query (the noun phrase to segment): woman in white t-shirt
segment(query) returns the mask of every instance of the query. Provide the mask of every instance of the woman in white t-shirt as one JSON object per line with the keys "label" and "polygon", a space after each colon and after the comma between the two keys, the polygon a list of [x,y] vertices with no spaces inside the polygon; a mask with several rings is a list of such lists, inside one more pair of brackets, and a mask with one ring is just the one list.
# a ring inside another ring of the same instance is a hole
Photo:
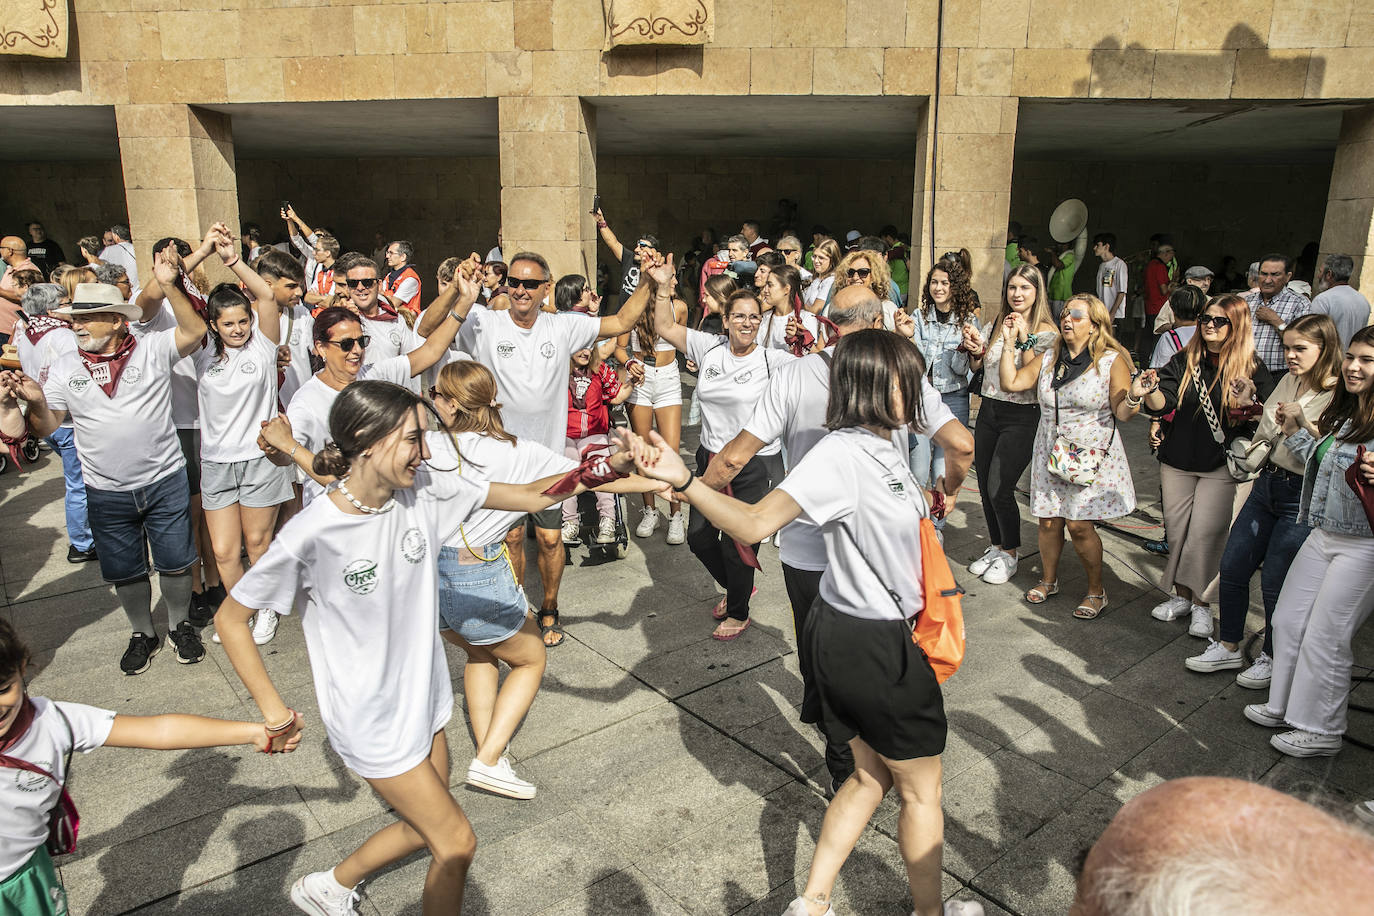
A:
{"label": "woman in white t-shirt", "polygon": [[8,619],[0,616],[0,913],[27,916],[66,916],[66,893],[47,849],[51,817],[65,791],[73,751],[87,753],[99,747],[125,747],[163,750],[253,744],[263,752],[291,752],[300,743],[300,723],[294,714],[277,730],[267,730],[262,723],[224,720],[188,715],[131,716],[80,704],[28,696],[24,679],[31,655]]}
{"label": "woman in white t-shirt", "polygon": [[[227,590],[243,575],[242,551],[246,548],[250,564],[264,555],[276,524],[278,507],[293,497],[291,471],[272,463],[256,445],[262,424],[278,414],[277,350],[281,328],[277,301],[269,284],[239,260],[233,239],[221,234],[215,247],[226,265],[234,271],[254,297],[252,301],[235,284],[223,283],[213,289],[207,299],[205,317],[209,331],[206,345],[191,357],[198,381],[197,394],[200,419],[201,479],[202,506],[221,580]],[[254,622],[254,639],[261,645],[276,634],[276,616],[266,611]]]}
{"label": "woman in white t-shirt", "polygon": [[[715,335],[692,330],[674,322],[668,284],[673,274],[671,259],[646,271],[657,283],[654,305],[659,332],[698,366],[697,397],[701,412],[700,444],[697,450],[698,473],[704,473],[710,459],[742,430],[773,373],[793,358],[790,353],[760,346],[757,340],[762,319],[760,303],[752,290],[736,290],[725,303],[725,335]],[[711,635],[718,640],[735,640],[750,626],[749,601],[752,594],[758,542],[737,542],[717,529],[703,514],[692,513],[687,539],[690,548],[726,594],[711,612],[719,623]],[[735,498],[751,503],[762,497],[770,483],[769,458],[780,453],[779,441],[765,445],[734,477],[728,490]]]}
{"label": "woman in white t-shirt", "polygon": [[830,915],[829,895],[841,867],[889,788],[896,786],[901,803],[899,844],[917,914],[941,912],[941,760],[947,729],[940,687],[925,654],[913,642],[909,622],[924,606],[919,522],[929,510],[904,454],[892,443],[892,432],[910,425],[920,412],[921,359],[914,345],[884,330],[864,330],[843,336],[836,347],[826,425],[832,431],[802,458],[778,487],[753,504],[730,498],[697,481],[674,451],[628,442],[641,473],[669,483],[693,505],[693,516],[703,515],[741,542],[755,542],[800,517],[821,527],[827,564],[819,585],[819,595],[799,638],[808,647],[808,678],[819,690],[820,724],[829,739],[848,743],[855,755],[856,772],[839,787],[827,812],[804,893],[788,907],[787,916]]}
{"label": "woman in white t-shirt", "polygon": [[[439,634],[439,577],[436,553],[452,531],[482,507],[522,512],[541,511],[564,497],[543,495],[560,478],[552,477],[521,486],[482,481],[421,467],[429,455],[424,432],[433,408],[400,384],[366,380],[345,387],[330,410],[329,442],[315,455],[313,475],[336,483],[283,526],[264,557],[237,584],[216,615],[225,651],[269,724],[289,720],[292,715],[268,675],[246,624],[257,608],[301,614],[321,717],[332,747],[403,819],[374,834],[332,870],[304,875],[292,888],[292,901],[308,913],[353,913],[357,884],[372,872],[427,847],[433,855],[423,897],[425,913],[460,913],[466,874],[477,844],[468,820],[449,791],[449,756],[444,730],[453,712],[452,686]],[[629,468],[628,455],[611,461]]]}
{"label": "woman in white t-shirt", "polygon": [[[761,292],[765,312],[758,338],[763,346],[791,352],[800,355],[822,349],[825,343],[816,315],[804,308],[798,309],[801,299],[802,280],[799,270],[791,265],[782,265],[771,270]],[[795,317],[803,328],[812,336],[812,343],[801,352],[788,341],[789,328],[796,328]]]}
{"label": "woman in white t-shirt", "polygon": [[814,249],[812,253],[813,276],[803,295],[803,302],[808,311],[815,313],[823,310],[830,300],[837,274],[836,269],[842,257],[838,244],[833,239],[825,238]]}

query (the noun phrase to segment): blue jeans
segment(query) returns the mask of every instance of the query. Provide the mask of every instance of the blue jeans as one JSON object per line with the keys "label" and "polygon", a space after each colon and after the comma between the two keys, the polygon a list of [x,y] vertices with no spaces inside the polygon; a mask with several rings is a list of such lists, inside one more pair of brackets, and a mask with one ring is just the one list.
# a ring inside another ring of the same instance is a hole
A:
{"label": "blue jeans", "polygon": [[69,427],[60,427],[45,439],[62,460],[65,491],[64,504],[69,543],[79,551],[88,551],[94,543],[88,519],[87,496],[78,454],[75,446],[73,430]]}
{"label": "blue jeans", "polygon": [[103,578],[106,582],[117,585],[138,580],[149,575],[147,556],[151,548],[153,568],[161,573],[179,573],[189,568],[197,558],[190,521],[190,492],[184,468],[178,469],[143,488],[127,491],[104,491],[86,485],[89,519]]}
{"label": "blue jeans", "polygon": [[[935,481],[944,476],[946,472],[945,454],[943,448],[935,444],[930,436],[909,434],[908,443],[910,450],[909,464],[916,481],[923,487],[929,489]],[[968,388],[964,388],[941,394],[942,400],[960,422],[968,426],[970,414],[970,400]],[[940,519],[935,522],[937,529],[944,527],[945,519]]]}
{"label": "blue jeans", "polygon": [[497,645],[513,636],[524,624],[528,606],[525,594],[515,579],[512,567],[503,550],[504,544],[499,543],[482,548],[482,556],[488,560],[484,563],[460,563],[458,548],[442,546],[438,558],[440,629],[451,629],[473,646]]}
{"label": "blue jeans", "polygon": [[1256,569],[1261,569],[1261,592],[1265,615],[1264,652],[1273,656],[1271,619],[1291,563],[1312,529],[1296,522],[1301,500],[1302,477],[1268,464],[1255,480],[1250,493],[1233,523],[1220,564],[1219,595],[1220,617],[1219,639],[1225,642],[1240,643],[1244,636],[1244,624],[1249,605],[1249,583]]}

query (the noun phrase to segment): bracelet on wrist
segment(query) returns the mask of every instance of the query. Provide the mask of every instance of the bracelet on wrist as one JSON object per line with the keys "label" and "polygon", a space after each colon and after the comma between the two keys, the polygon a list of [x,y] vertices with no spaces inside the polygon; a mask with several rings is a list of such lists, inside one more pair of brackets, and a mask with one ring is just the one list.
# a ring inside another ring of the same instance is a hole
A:
{"label": "bracelet on wrist", "polygon": [[283,732],[287,730],[294,724],[297,714],[294,709],[288,707],[289,717],[285,722],[279,725],[273,726],[264,725],[265,731],[269,734],[275,734]]}
{"label": "bracelet on wrist", "polygon": [[681,493],[689,488],[696,478],[695,474],[689,470],[689,475],[685,483],[680,486],[674,485],[672,488],[674,492]]}
{"label": "bracelet on wrist", "polygon": [[236,265],[240,263],[241,258],[237,257],[231,262],[224,262],[224,266],[227,268],[231,268]]}

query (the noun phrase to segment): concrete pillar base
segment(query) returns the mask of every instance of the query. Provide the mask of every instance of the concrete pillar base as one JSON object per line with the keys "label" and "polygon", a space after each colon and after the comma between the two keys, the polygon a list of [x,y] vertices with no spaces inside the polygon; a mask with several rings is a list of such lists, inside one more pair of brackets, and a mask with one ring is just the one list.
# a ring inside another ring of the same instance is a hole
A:
{"label": "concrete pillar base", "polygon": [[1367,275],[1362,268],[1374,264],[1374,167],[1374,104],[1346,111],[1343,115],[1341,131],[1333,166],[1321,241],[1321,258],[1328,254],[1349,254],[1355,262],[1350,284],[1368,298],[1374,297],[1374,269]]}

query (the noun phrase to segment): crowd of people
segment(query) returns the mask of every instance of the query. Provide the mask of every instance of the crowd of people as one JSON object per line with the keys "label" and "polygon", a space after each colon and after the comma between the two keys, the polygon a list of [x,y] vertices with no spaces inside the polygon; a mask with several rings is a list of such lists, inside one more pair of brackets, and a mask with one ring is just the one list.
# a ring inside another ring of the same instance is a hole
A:
{"label": "crowd of people", "polygon": [[[478,839],[450,791],[445,731],[454,702],[442,639],[465,650],[464,700],[476,747],[466,784],[513,799],[535,798],[538,787],[514,771],[505,749],[537,697],[550,651],[567,641],[557,602],[569,545],[615,543],[625,494],[641,506],[635,537],[684,545],[721,589],[710,637],[731,642],[746,634],[762,545],[775,543],[794,619],[804,688],[802,718],[823,732],[831,799],[806,884],[787,916],[826,915],[839,871],[886,792],[895,787],[901,804],[899,841],[916,915],[981,913],[977,903],[940,900],[941,764],[947,729],[940,683],[912,628],[928,601],[922,569],[941,549],[920,535],[923,518],[941,532],[973,469],[982,513],[964,513],[989,545],[967,570],[995,587],[1024,575],[1019,481],[1027,469],[1041,570],[1023,600],[1048,606],[1059,593],[1066,537],[1085,570],[1085,590],[1066,613],[1090,622],[1110,607],[1099,526],[1137,510],[1128,437],[1147,438],[1158,462],[1167,553],[1156,620],[1183,619],[1207,647],[1183,663],[1193,672],[1235,671],[1239,686],[1269,692],[1243,714],[1274,731],[1271,746],[1295,758],[1339,753],[1345,728],[1355,634],[1374,608],[1374,351],[1369,303],[1350,285],[1352,258],[1328,255],[1313,298],[1291,288],[1292,258],[1267,254],[1252,267],[1253,290],[1212,294],[1210,268],[1179,269],[1167,238],[1154,249],[1134,353],[1124,345],[1131,283],[1111,232],[1091,240],[1100,264],[1092,292],[1073,292],[1088,238],[1041,255],[1014,226],[998,302],[979,301],[968,250],[945,252],[915,278],[902,235],[784,231],[774,244],[749,220],[721,243],[708,231],[680,259],[647,233],[627,245],[594,210],[600,237],[620,268],[620,289],[602,299],[595,276],[555,276],[536,251],[446,258],[428,289],[409,241],[378,238],[373,254],[346,250],[329,230],[312,228],[285,203],[286,245],[216,222],[199,242],[166,237],[151,247],[151,276],[140,279],[127,226],[80,241],[84,264],[70,264],[39,223],[1,241],[0,311],[14,355],[0,375],[0,438],[12,449],[40,437],[62,458],[70,562],[97,562],[131,625],[119,668],[138,676],[164,647],[153,617],[151,575],[156,572],[168,617],[165,646],[181,665],[202,662],[208,625],[263,715],[256,725],[174,716],[143,720],[25,694],[23,637],[0,620],[0,754],[37,765],[52,789],[0,819],[0,891],[28,902],[59,888],[44,841],[71,749],[253,743],[269,753],[294,749],[304,724],[268,675],[260,650],[292,614],[304,631],[322,724],[334,751],[400,815],[331,869],[302,876],[290,891],[295,906],[317,916],[355,915],[360,883],[383,867],[424,848],[434,857],[423,891],[424,913],[457,912]],[[1264,614],[1261,652],[1244,651],[1250,580],[1259,570]],[[526,527],[532,529],[541,592],[537,609],[526,596]],[[699,426],[692,461],[681,458],[684,426]],[[204,265],[213,259],[234,279],[211,286]],[[696,377],[684,411],[684,375]]]}

